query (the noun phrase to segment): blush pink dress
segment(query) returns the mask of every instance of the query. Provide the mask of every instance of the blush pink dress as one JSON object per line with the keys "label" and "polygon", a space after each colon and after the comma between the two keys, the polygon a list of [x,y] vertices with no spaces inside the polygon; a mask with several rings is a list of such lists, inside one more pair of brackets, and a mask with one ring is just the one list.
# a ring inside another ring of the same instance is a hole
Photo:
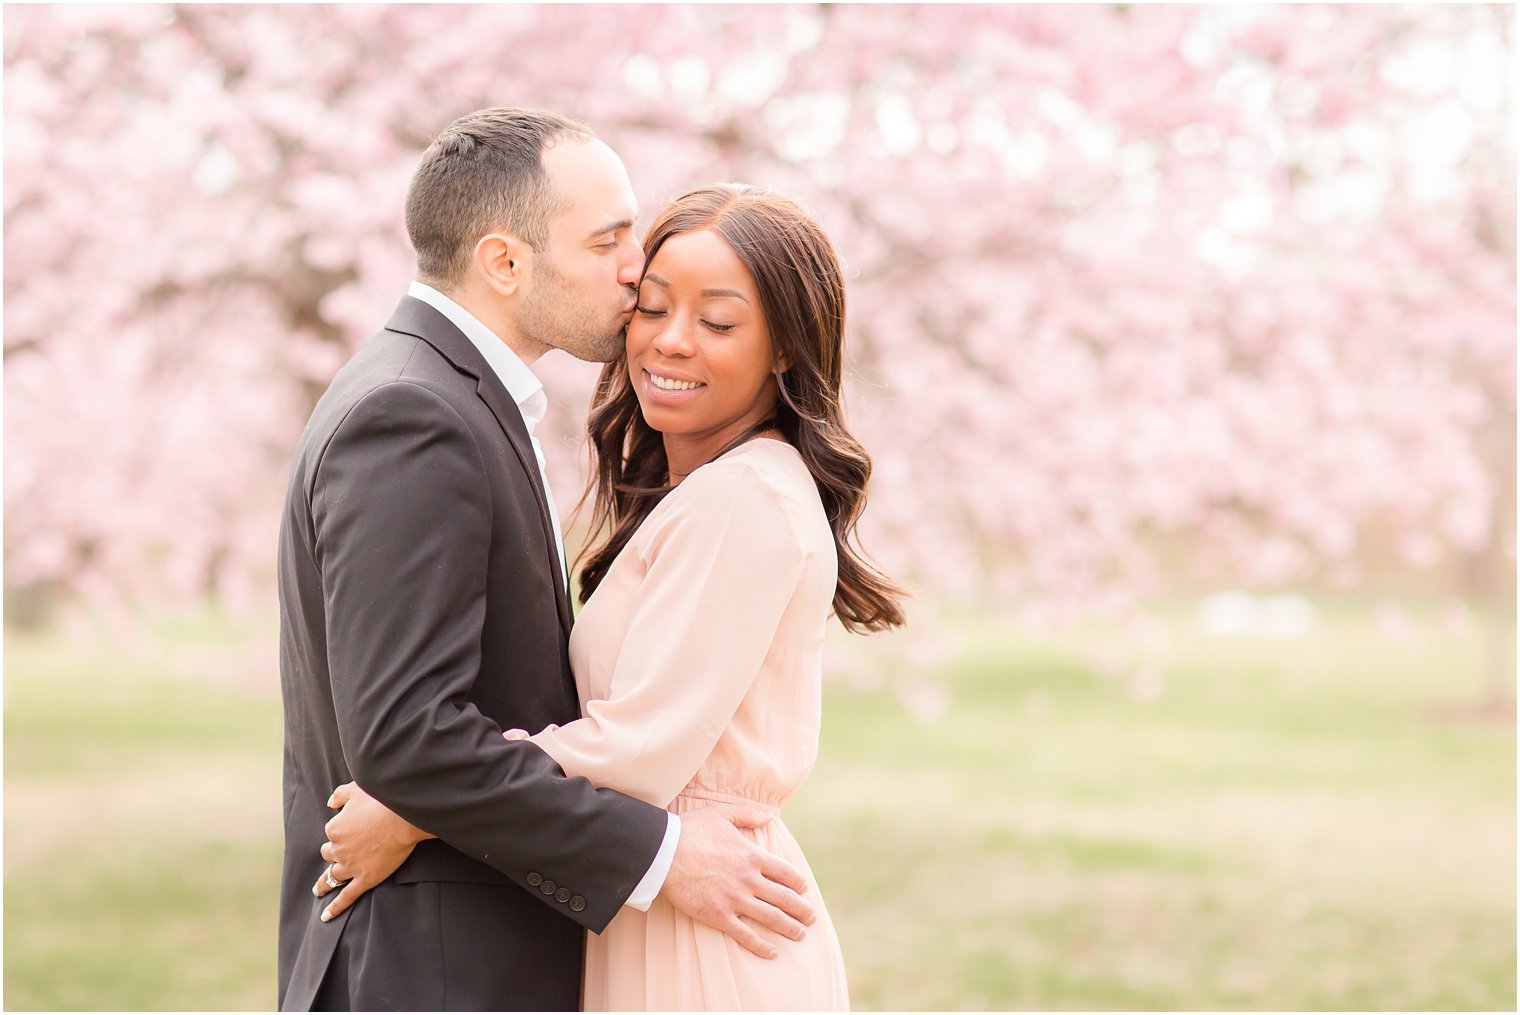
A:
{"label": "blush pink dress", "polygon": [[[821,714],[821,647],[837,581],[835,544],[813,480],[797,452],[787,442],[753,439],[693,472],[655,508],[610,568],[573,627],[571,658],[585,718],[531,737],[567,771],[680,814],[713,803],[740,803],[775,814],[802,783],[816,758]],[[583,999],[586,1010],[847,1010],[845,967],[836,934],[797,841],[778,817],[762,829],[743,832],[805,873],[818,920],[800,943],[760,929],[781,953],[775,960],[760,959],[720,932],[691,920],[658,897],[646,913],[625,907],[601,935],[589,934]]]}

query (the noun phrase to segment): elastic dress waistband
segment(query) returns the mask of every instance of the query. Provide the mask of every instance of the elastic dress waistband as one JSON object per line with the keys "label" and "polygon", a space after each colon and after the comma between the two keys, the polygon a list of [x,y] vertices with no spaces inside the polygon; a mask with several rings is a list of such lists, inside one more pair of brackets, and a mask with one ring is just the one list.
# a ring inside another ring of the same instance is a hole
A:
{"label": "elastic dress waistband", "polygon": [[675,799],[666,810],[679,814],[713,804],[732,804],[750,807],[772,814],[779,813],[781,806],[779,801],[763,800],[739,794],[718,791],[703,787],[687,786]]}

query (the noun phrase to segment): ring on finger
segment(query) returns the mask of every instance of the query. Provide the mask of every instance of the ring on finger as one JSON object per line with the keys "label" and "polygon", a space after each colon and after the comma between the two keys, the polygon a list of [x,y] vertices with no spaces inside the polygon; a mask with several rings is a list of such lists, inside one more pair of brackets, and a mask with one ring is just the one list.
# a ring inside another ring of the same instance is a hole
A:
{"label": "ring on finger", "polygon": [[336,879],[333,875],[333,867],[331,864],[324,873],[324,882],[330,888],[336,889],[341,887],[341,882]]}

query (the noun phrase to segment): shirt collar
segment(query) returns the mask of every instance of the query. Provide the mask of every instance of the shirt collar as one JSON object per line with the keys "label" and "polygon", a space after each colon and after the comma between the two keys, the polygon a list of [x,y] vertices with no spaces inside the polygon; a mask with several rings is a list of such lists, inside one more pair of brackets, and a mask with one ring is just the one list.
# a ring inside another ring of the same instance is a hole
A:
{"label": "shirt collar", "polygon": [[479,351],[519,408],[530,436],[547,411],[547,398],[542,383],[531,370],[507,345],[502,339],[451,298],[433,287],[420,281],[413,281],[408,290],[409,295],[431,306],[442,314],[462,332]]}

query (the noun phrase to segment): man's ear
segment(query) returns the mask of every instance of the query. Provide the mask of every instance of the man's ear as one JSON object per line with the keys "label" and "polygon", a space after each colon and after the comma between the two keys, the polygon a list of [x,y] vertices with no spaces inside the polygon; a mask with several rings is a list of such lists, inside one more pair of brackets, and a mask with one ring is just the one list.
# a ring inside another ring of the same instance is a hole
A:
{"label": "man's ear", "polygon": [[525,276],[530,247],[515,237],[504,233],[493,233],[480,237],[473,250],[473,261],[476,271],[493,290],[502,296],[511,296],[517,293],[522,280]]}

